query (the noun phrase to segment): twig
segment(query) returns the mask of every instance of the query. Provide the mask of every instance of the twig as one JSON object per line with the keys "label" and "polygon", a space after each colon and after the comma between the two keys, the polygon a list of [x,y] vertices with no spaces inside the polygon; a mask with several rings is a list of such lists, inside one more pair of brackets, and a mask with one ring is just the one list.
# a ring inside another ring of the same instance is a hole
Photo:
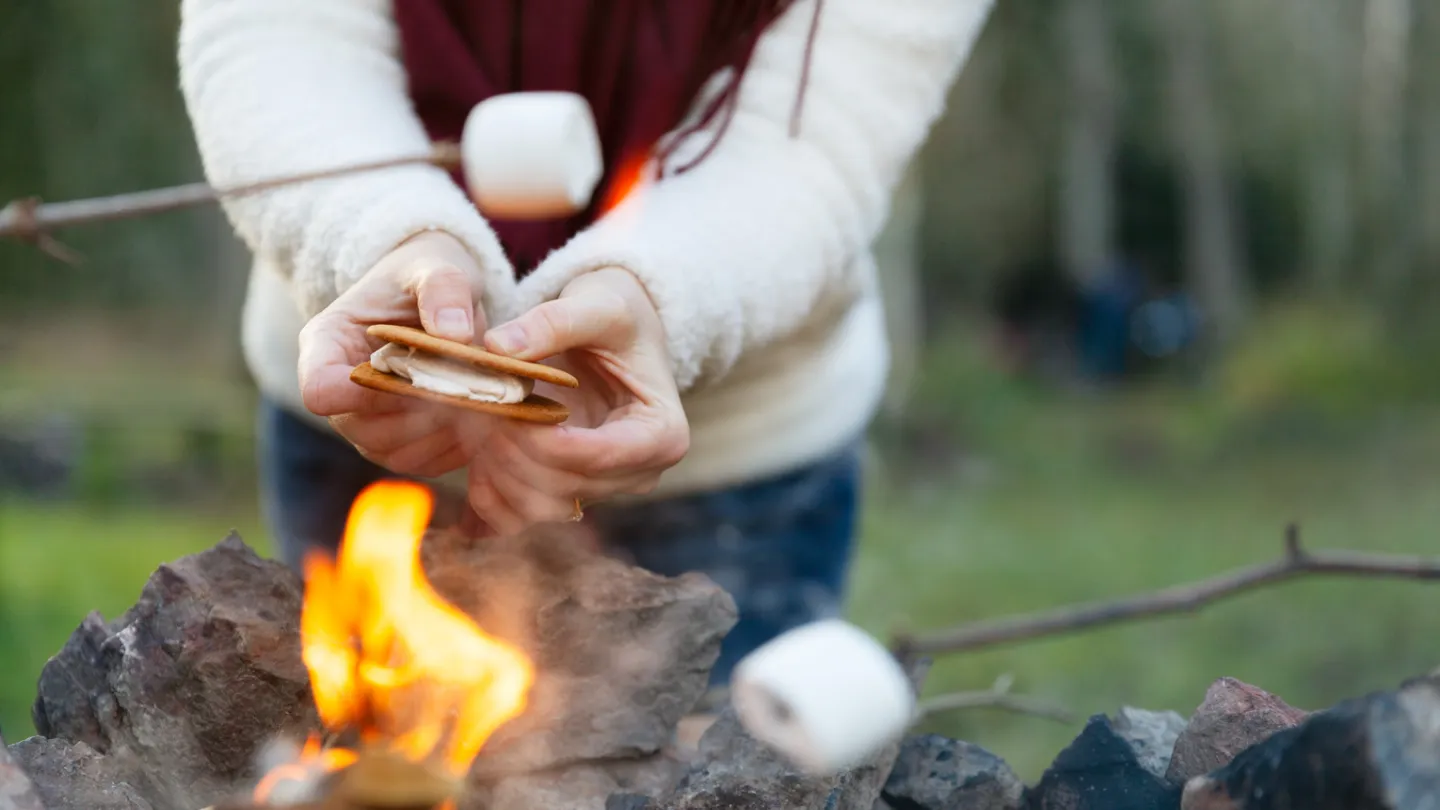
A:
{"label": "twig", "polygon": [[33,244],[55,257],[74,263],[79,256],[50,237],[53,230],[75,225],[89,224],[161,213],[216,202],[221,199],[255,194],[284,186],[333,178],[346,175],[412,165],[433,165],[452,169],[460,164],[459,147],[450,143],[439,143],[430,153],[375,161],[278,177],[226,188],[217,188],[202,182],[110,196],[43,204],[37,197],[12,201],[0,210],[0,238],[14,238]]}
{"label": "twig", "polygon": [[1240,569],[1199,582],[1172,587],[1123,599],[1071,606],[1020,616],[972,623],[927,634],[897,636],[894,645],[898,656],[966,651],[1143,618],[1193,612],[1213,602],[1266,585],[1309,575],[1335,575],[1430,580],[1440,580],[1440,558],[1338,551],[1309,552],[1301,547],[1298,528],[1292,524],[1286,531],[1284,557],[1273,562]]}
{"label": "twig", "polygon": [[992,708],[1054,720],[1063,723],[1072,723],[1075,715],[1065,707],[1035,698],[1014,694],[1010,691],[1014,678],[1007,674],[999,677],[990,689],[943,694],[920,702],[916,710],[916,721],[941,713],[974,708]]}

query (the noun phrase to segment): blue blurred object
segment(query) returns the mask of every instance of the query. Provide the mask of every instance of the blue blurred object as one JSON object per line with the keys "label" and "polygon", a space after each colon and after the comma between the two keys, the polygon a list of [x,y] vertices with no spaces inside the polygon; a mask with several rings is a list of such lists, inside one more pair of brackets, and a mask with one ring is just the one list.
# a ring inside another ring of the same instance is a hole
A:
{"label": "blue blurred object", "polygon": [[1128,363],[1131,331],[1131,314],[1142,302],[1146,284],[1138,268],[1127,262],[1117,261],[1098,282],[1080,291],[1080,311],[1077,340],[1080,369],[1087,377],[1113,381],[1124,377],[1129,367]]}
{"label": "blue blurred object", "polygon": [[1138,350],[1149,359],[1159,359],[1175,356],[1198,340],[1200,328],[1199,312],[1191,296],[1181,291],[1145,301],[1131,316],[1131,340]]}
{"label": "blue blurred object", "polygon": [[1201,314],[1192,297],[1182,290],[1158,292],[1137,264],[1117,259],[1105,277],[1080,293],[1080,313],[1077,328],[1078,360],[1082,374],[1096,381],[1117,382],[1132,377],[1159,362],[1174,358],[1196,343],[1200,334]]}

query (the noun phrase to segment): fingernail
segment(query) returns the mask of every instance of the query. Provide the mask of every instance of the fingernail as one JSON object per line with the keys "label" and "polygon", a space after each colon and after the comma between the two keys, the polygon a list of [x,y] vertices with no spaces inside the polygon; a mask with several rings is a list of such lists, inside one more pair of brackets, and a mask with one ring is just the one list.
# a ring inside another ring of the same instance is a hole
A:
{"label": "fingernail", "polygon": [[436,315],[435,322],[437,330],[448,335],[459,337],[470,331],[470,315],[467,310],[460,308],[449,308],[440,310]]}
{"label": "fingernail", "polygon": [[508,326],[497,329],[489,334],[489,342],[501,353],[511,355],[518,354],[526,348],[525,336],[522,329],[514,326]]}

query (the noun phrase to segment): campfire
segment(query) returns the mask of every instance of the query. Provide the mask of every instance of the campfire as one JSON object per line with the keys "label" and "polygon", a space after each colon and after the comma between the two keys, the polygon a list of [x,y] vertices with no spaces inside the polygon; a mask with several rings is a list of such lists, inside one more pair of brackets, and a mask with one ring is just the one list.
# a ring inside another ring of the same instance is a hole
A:
{"label": "campfire", "polygon": [[[913,730],[840,772],[814,773],[781,756],[753,727],[769,711],[801,724],[817,752],[835,741],[834,717],[863,714],[817,710],[799,670],[857,668],[840,646],[802,645],[749,674],[781,703],[751,700],[751,729],[745,726],[744,677],[694,751],[675,750],[679,721],[699,706],[722,640],[737,620],[734,600],[704,575],[663,577],[594,552],[573,523],[523,537],[475,539],[430,530],[431,494],[420,485],[385,481],[357,498],[338,553],[309,556],[302,576],[258,555],[234,535],[209,549],[160,566],[130,609],[113,621],[91,613],[41,672],[33,714],[37,735],[0,748],[0,810],[271,810],[1051,810],[1406,810],[1433,807],[1440,790],[1440,671],[1330,706],[1304,710],[1234,678],[1216,679],[1190,716],[1128,707],[1092,716],[1036,780],[1024,780],[982,745]],[[1132,615],[1153,601],[1173,606],[1304,572],[1378,571],[1440,576],[1437,562],[1307,551],[1292,537],[1280,562],[1075,616]],[[907,644],[923,653],[1066,622],[1042,615],[1043,621],[993,623]],[[848,702],[871,709],[884,702],[873,692]],[[917,685],[924,661],[901,657]],[[974,704],[1025,708],[1025,700],[996,692],[1010,702]]]}
{"label": "campfire", "polygon": [[312,551],[304,561],[305,587],[300,623],[302,653],[319,715],[331,739],[355,739],[354,747],[322,745],[318,734],[307,740],[299,758],[269,770],[254,793],[257,804],[314,800],[326,783],[341,792],[350,806],[450,807],[479,751],[498,728],[524,711],[534,679],[534,665],[520,649],[491,635],[433,589],[421,566],[421,545],[435,504],[429,489],[415,483],[385,479],[362,491],[352,508],[337,559],[322,551]]}

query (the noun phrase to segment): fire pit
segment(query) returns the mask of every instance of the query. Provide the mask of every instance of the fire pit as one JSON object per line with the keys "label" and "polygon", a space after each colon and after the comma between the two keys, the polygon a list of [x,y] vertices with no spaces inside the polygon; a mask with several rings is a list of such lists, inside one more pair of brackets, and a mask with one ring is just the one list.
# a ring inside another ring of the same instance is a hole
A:
{"label": "fire pit", "polygon": [[433,589],[421,567],[420,546],[434,506],[429,491],[418,484],[384,481],[364,491],[354,505],[337,561],[317,552],[305,559],[306,584],[300,620],[302,654],[321,721],[332,738],[354,737],[354,746],[325,745],[313,734],[298,759],[269,768],[254,794],[257,805],[323,803],[327,806],[427,808],[450,804],[459,797],[475,757],[497,729],[523,713],[536,677],[533,661],[515,645],[491,635]]}
{"label": "fire pit", "polygon": [[[259,810],[836,810],[1294,810],[1440,810],[1440,672],[1313,713],[1228,677],[1216,680],[1191,716],[1126,708],[1111,716],[1094,715],[1038,781],[1026,786],[1001,759],[978,745],[921,733],[906,737],[839,774],[808,775],[750,736],[727,705],[693,752],[675,746],[676,726],[701,700],[722,639],[736,621],[734,601],[705,576],[661,577],[594,553],[578,525],[555,526],[523,537],[480,540],[424,530],[433,504],[426,489],[386,481],[357,500],[339,556],[309,557],[304,582],[279,563],[262,559],[233,534],[212,548],[159,567],[132,608],[113,622],[90,614],[41,672],[34,714],[38,735],[0,749],[0,810]],[[911,669],[917,688],[924,664]]]}
{"label": "fire pit", "polygon": [[357,787],[436,786],[465,806],[493,806],[494,797],[521,797],[537,775],[588,773],[595,789],[657,791],[674,782],[683,763],[668,747],[678,722],[701,698],[721,640],[737,619],[733,600],[704,576],[661,577],[595,554],[577,527],[559,526],[529,536],[480,541],[438,532],[420,539],[431,504],[427,491],[408,484],[385,481],[357,500],[339,559],[308,559],[306,583],[275,561],[263,560],[234,535],[212,548],[159,567],[130,611],[112,622],[92,613],[42,671],[33,715],[39,735],[10,747],[49,808],[199,808],[240,803],[313,802]]}

